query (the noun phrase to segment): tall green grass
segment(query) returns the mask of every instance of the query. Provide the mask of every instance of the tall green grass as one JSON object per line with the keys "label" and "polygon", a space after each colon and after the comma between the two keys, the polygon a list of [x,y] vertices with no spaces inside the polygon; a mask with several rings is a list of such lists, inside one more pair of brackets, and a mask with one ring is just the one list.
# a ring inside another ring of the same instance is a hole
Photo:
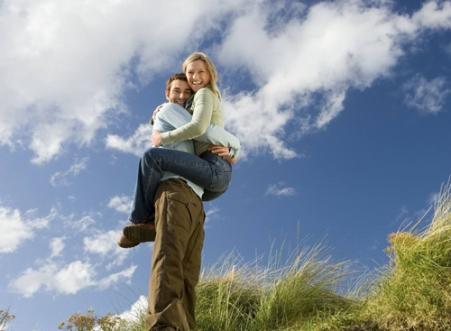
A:
{"label": "tall green grass", "polygon": [[391,258],[391,263],[375,287],[374,291],[369,297],[365,306],[365,313],[376,321],[380,326],[390,330],[451,330],[451,200],[450,191],[451,185],[447,184],[441,191],[440,197],[435,204],[433,220],[428,227],[420,231],[395,233],[390,236],[390,245],[388,252]]}
{"label": "tall green grass", "polygon": [[[203,273],[197,289],[197,316],[198,330],[207,331],[351,331],[451,331],[451,181],[441,189],[439,198],[435,204],[431,221],[427,227],[419,230],[419,223],[407,231],[390,234],[387,252],[390,258],[389,264],[365,281],[352,286],[352,290],[345,291],[340,287],[351,274],[350,263],[333,263],[325,257],[319,245],[307,251],[299,251],[285,263],[280,263],[280,258],[275,259],[264,268],[259,263],[245,264],[231,254],[222,264]],[[145,323],[121,324],[110,330],[146,330]]]}
{"label": "tall green grass", "polygon": [[331,264],[328,259],[319,258],[321,251],[318,246],[306,252],[300,252],[286,267],[273,264],[261,270],[256,264],[252,266],[227,262],[220,270],[214,269],[204,275],[198,287],[198,311],[197,316],[199,329],[206,331],[220,330],[224,331],[253,330],[259,331],[285,329],[292,328],[321,312],[329,313],[347,308],[352,304],[351,300],[339,295],[334,291],[345,274],[346,263]]}

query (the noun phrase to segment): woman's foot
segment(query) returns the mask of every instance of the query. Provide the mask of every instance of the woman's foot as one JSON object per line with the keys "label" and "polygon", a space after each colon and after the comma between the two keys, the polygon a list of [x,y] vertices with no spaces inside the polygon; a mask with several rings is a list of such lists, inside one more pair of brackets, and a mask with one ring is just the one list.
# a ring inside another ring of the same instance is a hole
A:
{"label": "woman's foot", "polygon": [[132,241],[129,239],[123,234],[122,233],[120,240],[119,238],[118,245],[122,248],[131,248],[136,246],[140,243],[138,242]]}
{"label": "woman's foot", "polygon": [[126,226],[123,230],[123,234],[126,238],[132,242],[140,243],[145,242],[154,241],[156,236],[155,225],[154,223],[140,223],[138,224],[133,224]]}

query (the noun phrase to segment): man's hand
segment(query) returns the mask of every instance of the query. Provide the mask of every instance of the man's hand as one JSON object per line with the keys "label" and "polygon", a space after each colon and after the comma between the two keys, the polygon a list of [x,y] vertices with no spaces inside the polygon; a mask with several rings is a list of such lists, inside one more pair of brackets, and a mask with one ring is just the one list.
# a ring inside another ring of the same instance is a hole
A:
{"label": "man's hand", "polygon": [[159,131],[153,129],[151,139],[152,146],[157,147],[161,145],[161,135]]}
{"label": "man's hand", "polygon": [[216,145],[212,145],[209,147],[209,151],[213,152],[212,153],[216,154],[224,159],[232,165],[236,163],[237,160],[236,159],[231,157],[229,153],[229,148],[227,147]]}

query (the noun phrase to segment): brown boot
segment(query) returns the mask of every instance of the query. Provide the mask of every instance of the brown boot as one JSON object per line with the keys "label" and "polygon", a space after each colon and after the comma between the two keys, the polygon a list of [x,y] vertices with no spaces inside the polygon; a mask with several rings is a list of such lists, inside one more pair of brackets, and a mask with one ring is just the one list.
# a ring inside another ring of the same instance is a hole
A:
{"label": "brown boot", "polygon": [[120,240],[119,238],[118,245],[122,248],[131,248],[136,246],[140,243],[139,242],[133,241],[129,239],[123,234],[122,233]]}
{"label": "brown boot", "polygon": [[131,242],[135,242],[139,243],[144,242],[154,241],[156,236],[155,225],[154,223],[142,223],[140,224],[134,224],[124,227],[123,231],[123,235]]}

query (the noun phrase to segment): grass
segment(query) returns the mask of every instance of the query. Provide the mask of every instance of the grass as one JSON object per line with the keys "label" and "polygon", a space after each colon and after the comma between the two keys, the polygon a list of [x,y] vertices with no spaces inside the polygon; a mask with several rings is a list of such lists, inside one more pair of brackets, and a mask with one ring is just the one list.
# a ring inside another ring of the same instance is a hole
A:
{"label": "grass", "polygon": [[[387,252],[390,258],[389,264],[351,291],[344,292],[339,288],[351,273],[349,263],[333,263],[323,256],[320,246],[298,253],[281,266],[279,258],[262,269],[258,264],[246,265],[232,255],[221,264],[204,273],[197,289],[198,296],[197,315],[198,329],[204,331],[346,331],[440,331],[451,330],[451,182],[442,188],[434,209],[432,220],[426,228],[419,229],[419,224],[406,231],[390,234]],[[138,331],[147,329],[142,323],[119,323],[108,330]]]}
{"label": "grass", "polygon": [[274,330],[294,327],[300,321],[309,319],[320,312],[330,312],[348,307],[353,302],[335,293],[334,289],[344,275],[346,267],[346,263],[333,264],[327,259],[320,259],[320,248],[316,247],[306,252],[301,252],[288,263],[288,267],[279,267],[275,264],[261,270],[257,265],[249,266],[238,263],[225,263],[220,270],[213,270],[203,276],[198,288],[198,311],[197,316],[199,329],[204,331],[215,330],[229,331],[246,330]]}

